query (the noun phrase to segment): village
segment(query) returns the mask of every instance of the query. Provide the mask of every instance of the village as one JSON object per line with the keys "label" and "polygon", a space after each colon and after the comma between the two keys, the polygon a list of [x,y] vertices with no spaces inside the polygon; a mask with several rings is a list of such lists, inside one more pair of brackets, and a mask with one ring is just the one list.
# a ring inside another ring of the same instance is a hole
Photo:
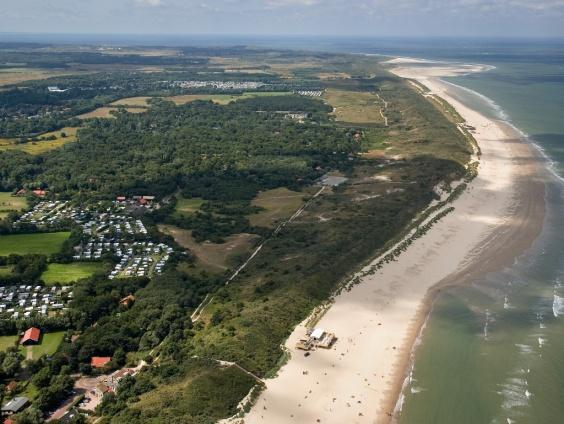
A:
{"label": "village", "polygon": [[22,318],[27,318],[34,314],[49,316],[60,313],[66,310],[68,302],[72,300],[73,296],[72,290],[70,286],[54,287],[24,285],[18,286],[0,287],[0,319],[9,319],[16,320]]}
{"label": "village", "polygon": [[[71,397],[64,402],[48,416],[47,421],[58,419],[62,422],[72,421],[77,415],[92,412],[100,403],[105,394],[116,392],[121,381],[128,376],[135,376],[143,367],[147,365],[145,361],[141,361],[134,367],[125,367],[108,374],[108,366],[112,358],[93,356],[90,361],[90,365],[97,374],[93,376],[87,376],[75,375],[74,389]],[[10,424],[14,422],[10,417],[23,411],[31,404],[30,399],[23,395],[17,395],[7,402],[0,408],[4,424]],[[44,334],[39,328],[29,327],[18,340],[18,344],[21,348],[31,353],[33,348],[44,343],[43,339],[52,335]],[[123,302],[127,301],[134,302],[128,296]]]}
{"label": "village", "polygon": [[31,223],[41,229],[49,229],[68,222],[73,222],[81,227],[83,235],[83,242],[74,247],[73,260],[78,261],[91,261],[101,260],[105,254],[116,257],[119,261],[109,275],[109,279],[133,277],[150,277],[155,274],[160,274],[173,252],[173,248],[163,243],[155,243],[149,240],[148,231],[140,218],[134,218],[131,214],[149,211],[160,206],[154,201],[155,196],[135,196],[129,199],[124,196],[119,196],[108,206],[101,202],[94,207],[81,208],[72,206],[68,201],[40,201],[31,211],[24,213],[15,224],[16,227]]}
{"label": "village", "polygon": [[172,87],[177,87],[185,89],[206,88],[211,88],[219,90],[255,90],[259,88],[263,87],[267,84],[261,82],[247,81],[203,81],[192,80],[188,81],[176,81],[172,83]]}

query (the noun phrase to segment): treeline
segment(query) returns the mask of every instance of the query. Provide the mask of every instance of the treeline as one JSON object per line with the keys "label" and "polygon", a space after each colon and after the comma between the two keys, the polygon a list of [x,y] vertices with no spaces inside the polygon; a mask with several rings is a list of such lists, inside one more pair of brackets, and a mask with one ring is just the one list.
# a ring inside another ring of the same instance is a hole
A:
{"label": "treeline", "polygon": [[0,286],[10,286],[24,284],[37,281],[41,275],[47,268],[47,259],[45,255],[29,254],[31,255],[12,255],[5,257],[0,256],[0,266],[10,266],[12,271],[8,274],[4,274],[0,275]]}

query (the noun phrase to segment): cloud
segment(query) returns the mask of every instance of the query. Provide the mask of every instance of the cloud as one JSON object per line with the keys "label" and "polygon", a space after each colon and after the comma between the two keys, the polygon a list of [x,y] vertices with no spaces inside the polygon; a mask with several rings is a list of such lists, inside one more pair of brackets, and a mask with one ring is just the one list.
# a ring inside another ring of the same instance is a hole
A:
{"label": "cloud", "polygon": [[136,3],[143,6],[154,7],[163,5],[163,1],[161,0],[135,0]]}
{"label": "cloud", "polygon": [[320,4],[322,0],[267,0],[266,3],[267,6],[276,7],[285,7],[306,6],[312,6]]}

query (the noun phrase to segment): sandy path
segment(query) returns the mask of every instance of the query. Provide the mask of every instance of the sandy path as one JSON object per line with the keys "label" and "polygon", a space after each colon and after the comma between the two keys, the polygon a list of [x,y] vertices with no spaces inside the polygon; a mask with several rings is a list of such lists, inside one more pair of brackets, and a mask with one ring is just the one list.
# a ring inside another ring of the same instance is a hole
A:
{"label": "sandy path", "polygon": [[469,72],[470,67],[454,70],[441,65],[433,70],[419,67],[409,68],[404,65],[397,73],[402,76],[416,79],[454,106],[470,125],[476,128],[475,137],[483,151],[478,175],[469,188],[454,204],[456,210],[437,223],[426,235],[415,241],[397,261],[389,264],[375,274],[366,277],[350,291],[341,293],[317,325],[334,333],[339,339],[331,350],[317,350],[308,357],[294,348],[296,341],[305,334],[304,326],[298,326],[285,344],[293,356],[275,379],[267,380],[267,388],[244,419],[244,423],[369,423],[390,421],[409,362],[411,348],[427,314],[435,291],[446,284],[457,284],[508,264],[528,247],[540,232],[544,214],[544,185],[537,156],[507,125],[490,120],[458,102],[448,94],[448,85],[435,78],[439,75]]}

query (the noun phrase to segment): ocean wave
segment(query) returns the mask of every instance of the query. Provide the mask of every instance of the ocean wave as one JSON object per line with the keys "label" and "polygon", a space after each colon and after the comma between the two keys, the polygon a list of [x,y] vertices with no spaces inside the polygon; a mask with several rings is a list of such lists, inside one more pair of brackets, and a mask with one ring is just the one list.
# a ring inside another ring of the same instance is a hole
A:
{"label": "ocean wave", "polygon": [[553,296],[553,301],[552,308],[553,314],[556,319],[560,315],[564,314],[564,297],[561,297],[555,294]]}
{"label": "ocean wave", "polygon": [[502,121],[514,131],[523,139],[527,140],[539,153],[546,162],[548,171],[561,183],[564,184],[564,176],[560,175],[557,169],[558,164],[533,137],[516,126],[512,121],[510,117],[499,104],[492,99],[476,91],[461,85],[442,79],[440,80],[444,83],[450,85],[477,97],[488,105],[493,111],[499,121]]}
{"label": "ocean wave", "polygon": [[515,345],[518,349],[520,354],[528,354],[532,353],[532,348],[530,345],[522,344],[515,344]]}
{"label": "ocean wave", "polygon": [[505,411],[514,413],[516,408],[522,408],[528,406],[529,402],[530,394],[528,390],[528,381],[524,378],[509,377],[502,385],[501,390],[498,392],[503,398],[501,406]]}

